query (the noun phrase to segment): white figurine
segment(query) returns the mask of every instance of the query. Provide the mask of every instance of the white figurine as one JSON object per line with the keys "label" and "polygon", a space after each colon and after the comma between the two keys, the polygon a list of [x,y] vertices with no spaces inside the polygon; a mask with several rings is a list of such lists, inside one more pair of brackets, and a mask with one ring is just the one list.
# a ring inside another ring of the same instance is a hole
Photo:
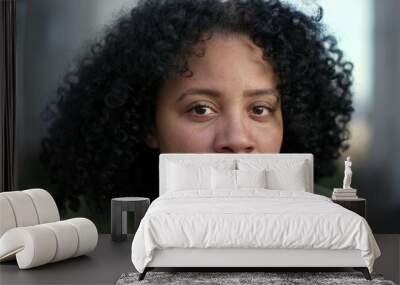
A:
{"label": "white figurine", "polygon": [[351,169],[352,163],[350,159],[350,157],[347,157],[346,161],[344,162],[345,166],[344,175],[343,185],[343,189],[352,189],[350,185],[351,185],[352,171]]}

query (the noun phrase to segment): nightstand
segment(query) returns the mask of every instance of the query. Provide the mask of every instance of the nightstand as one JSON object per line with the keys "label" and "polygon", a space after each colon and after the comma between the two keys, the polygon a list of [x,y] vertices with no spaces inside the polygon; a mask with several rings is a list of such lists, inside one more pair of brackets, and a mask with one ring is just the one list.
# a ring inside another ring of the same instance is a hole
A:
{"label": "nightstand", "polygon": [[338,204],[358,214],[366,219],[366,199],[362,198],[356,198],[358,199],[346,200],[340,200],[332,199],[333,202]]}
{"label": "nightstand", "polygon": [[113,198],[111,201],[111,233],[112,241],[122,241],[126,240],[127,236],[127,212],[134,212],[134,230],[133,234],[135,233],[150,204],[150,199],[145,197],[121,197],[119,198]]}

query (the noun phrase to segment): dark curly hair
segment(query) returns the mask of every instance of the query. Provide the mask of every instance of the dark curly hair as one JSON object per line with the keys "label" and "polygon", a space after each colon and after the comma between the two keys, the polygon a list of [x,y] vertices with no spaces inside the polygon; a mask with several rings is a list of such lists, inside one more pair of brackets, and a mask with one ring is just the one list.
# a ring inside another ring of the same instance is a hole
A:
{"label": "dark curly hair", "polygon": [[106,31],[101,39],[94,42],[83,56],[74,70],[69,72],[57,92],[59,96],[47,111],[51,115],[48,135],[42,141],[41,159],[48,168],[51,181],[56,187],[53,194],[62,209],[66,205],[75,210],[79,208],[79,197],[83,197],[90,207],[103,211],[109,203],[111,197],[129,195],[143,195],[155,199],[158,195],[158,151],[147,147],[144,138],[155,123],[155,100],[161,83],[172,74],[192,76],[187,64],[189,56],[203,56],[204,51],[194,49],[195,43],[204,43],[216,33],[237,34],[247,34],[263,51],[263,58],[272,65],[279,79],[278,89],[281,97],[284,132],[281,153],[314,153],[315,179],[333,174],[336,167],[335,161],[348,146],[345,141],[350,137],[347,127],[352,111],[352,64],[344,60],[335,38],[327,34],[321,21],[322,9],[310,16],[289,5],[276,1],[250,0],[150,0],[143,1],[119,18]]}

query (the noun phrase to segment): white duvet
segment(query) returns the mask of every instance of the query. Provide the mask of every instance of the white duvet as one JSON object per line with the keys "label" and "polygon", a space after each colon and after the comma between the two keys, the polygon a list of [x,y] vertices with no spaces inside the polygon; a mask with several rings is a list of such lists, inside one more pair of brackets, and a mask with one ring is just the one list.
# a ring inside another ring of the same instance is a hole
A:
{"label": "white duvet", "polygon": [[372,234],[370,227],[364,218],[334,203],[326,197],[306,192],[251,189],[236,191],[220,191],[216,193],[211,193],[195,191],[183,191],[167,193],[153,201],[139,226],[132,243],[132,261],[136,269],[141,273],[152,258],[154,249],[175,248],[257,248],[356,249],[360,250],[367,267],[371,273],[374,261],[380,255],[380,251]]}

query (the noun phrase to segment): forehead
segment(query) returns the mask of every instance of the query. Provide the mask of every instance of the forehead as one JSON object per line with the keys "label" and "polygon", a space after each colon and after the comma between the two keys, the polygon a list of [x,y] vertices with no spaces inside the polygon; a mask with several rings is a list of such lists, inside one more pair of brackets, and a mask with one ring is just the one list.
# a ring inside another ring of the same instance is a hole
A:
{"label": "forehead", "polygon": [[[254,43],[247,35],[231,34],[226,34],[216,33],[209,40],[205,41],[204,47],[205,47],[205,57],[199,57],[195,56],[190,58],[189,62],[193,65],[208,65],[213,62],[230,62],[230,60],[235,59],[235,61],[247,61],[268,68],[268,64],[262,59],[262,49],[256,45]],[[194,47],[196,48],[200,47],[200,43]]]}
{"label": "forehead", "polygon": [[211,38],[200,44],[194,45],[194,50],[204,49],[204,56],[193,56],[188,59],[188,67],[193,73],[193,77],[184,77],[177,75],[171,78],[170,84],[186,84],[203,82],[209,85],[218,84],[225,82],[239,81],[246,85],[259,84],[272,84],[276,79],[272,66],[263,59],[263,51],[246,35],[227,34],[215,33]]}

